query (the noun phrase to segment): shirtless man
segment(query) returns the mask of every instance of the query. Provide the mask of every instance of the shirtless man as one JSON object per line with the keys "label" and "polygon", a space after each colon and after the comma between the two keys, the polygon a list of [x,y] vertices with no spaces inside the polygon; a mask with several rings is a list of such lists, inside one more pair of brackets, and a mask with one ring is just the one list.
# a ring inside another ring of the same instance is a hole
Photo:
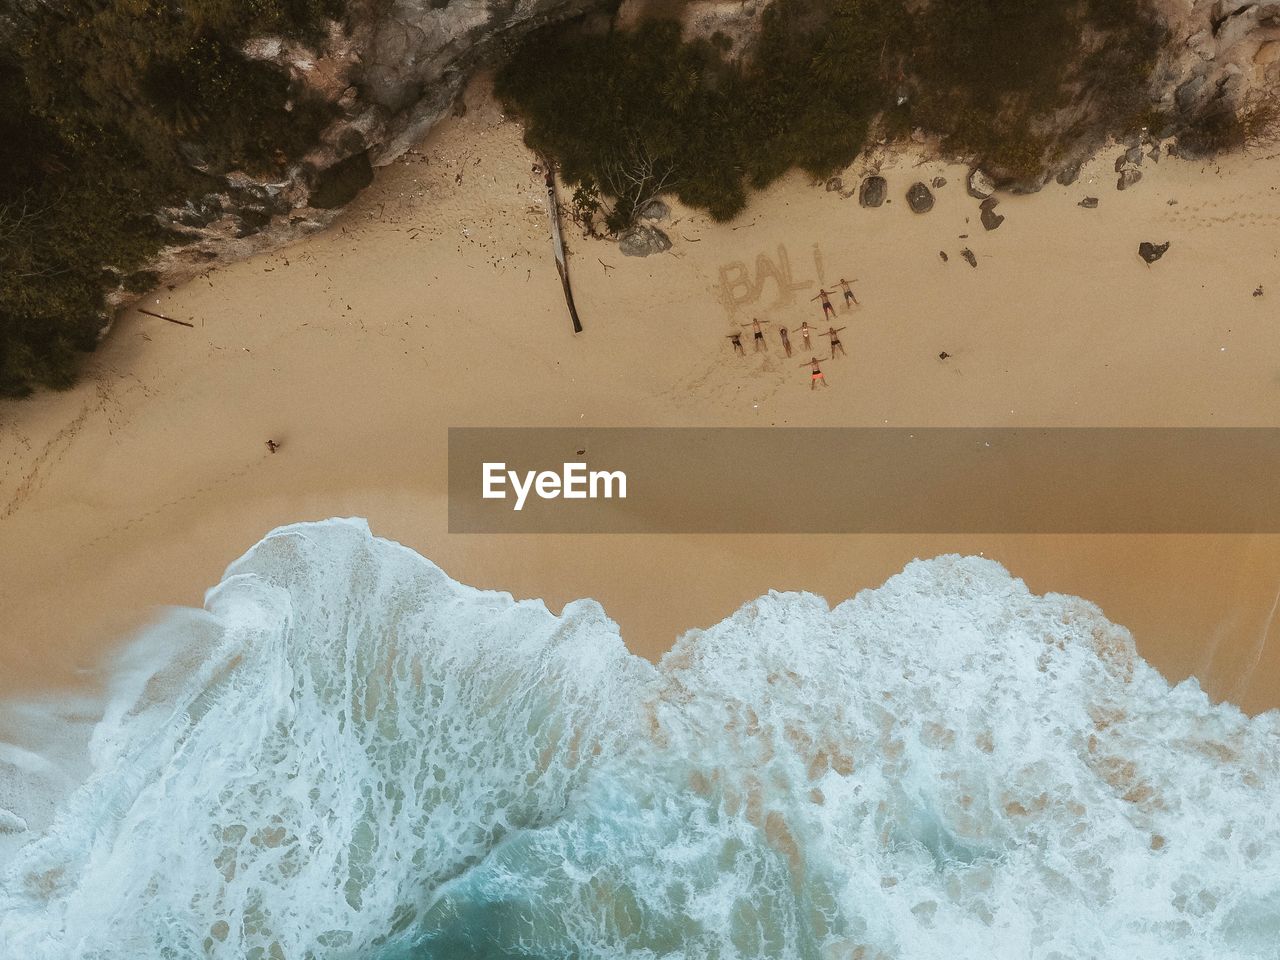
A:
{"label": "shirtless man", "polygon": [[736,332],[728,335],[727,338],[731,340],[734,351],[739,353],[745,355],[745,350],[741,341],[741,334]]}
{"label": "shirtless man", "polygon": [[859,304],[850,286],[850,282],[842,278],[838,281],[843,290],[846,306],[851,303],[855,305]]}
{"label": "shirtless man", "polygon": [[847,355],[839,338],[838,333],[847,328],[843,327],[839,328],[830,327],[826,334],[829,338],[831,347],[831,356],[833,360],[837,350],[843,355]]}
{"label": "shirtless man", "polygon": [[[761,325],[771,321],[761,321],[757,318],[753,318],[752,322],[750,325],[753,329],[754,351],[759,352],[762,348],[767,350]],[[739,324],[742,326],[749,326],[746,324]]]}
{"label": "shirtless man", "polygon": [[826,381],[823,373],[820,368],[818,359],[815,355],[810,361],[803,362],[800,366],[808,366],[811,370],[811,390],[815,389],[820,381],[824,387],[829,386]]}
{"label": "shirtless man", "polygon": [[820,289],[819,294],[813,298],[811,298],[811,302],[815,300],[821,300],[825,318],[828,316],[835,318],[835,310],[830,300],[830,293],[824,289]]}
{"label": "shirtless man", "polygon": [[780,328],[779,332],[781,341],[787,357],[792,357],[792,350],[789,338],[788,330],[785,326]]}

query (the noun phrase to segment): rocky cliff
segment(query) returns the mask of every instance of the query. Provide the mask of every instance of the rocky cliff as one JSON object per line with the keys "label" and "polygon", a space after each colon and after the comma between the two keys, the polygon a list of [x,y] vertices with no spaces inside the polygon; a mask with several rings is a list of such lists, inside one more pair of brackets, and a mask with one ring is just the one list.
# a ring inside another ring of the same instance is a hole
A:
{"label": "rocky cliff", "polygon": [[[477,67],[496,60],[504,48],[537,27],[586,12],[601,0],[348,0],[345,24],[332,23],[326,39],[313,45],[284,37],[256,36],[243,49],[250,58],[275,64],[336,111],[336,119],[325,129],[318,143],[280,179],[264,180],[236,170],[221,175],[222,187],[179,207],[161,210],[158,217],[174,238],[149,267],[157,282],[179,282],[216,263],[233,261],[292,240],[325,224],[372,179],[373,168],[391,162],[419,141],[450,110],[466,80]],[[129,298],[123,286],[111,298],[117,305]],[[202,161],[197,149],[187,159],[200,170]]]}
{"label": "rocky cliff", "polygon": [[[210,167],[198,145],[181,145],[189,166],[212,176],[214,190],[156,214],[169,240],[143,272],[123,281],[107,299],[117,306],[146,284],[179,282],[219,262],[229,262],[290,241],[325,225],[372,179],[374,167],[390,162],[419,141],[448,110],[475,67],[499,59],[504,49],[535,28],[604,6],[603,0],[347,0],[344,23],[330,22],[327,36],[310,42],[281,36],[254,36],[242,49],[249,58],[276,65],[334,112],[315,145],[274,179]],[[1172,117],[1191,118],[1222,106],[1237,107],[1280,82],[1280,0],[1157,0],[1170,35],[1150,90],[1152,105]],[[650,10],[683,18],[688,33],[731,37],[736,55],[748,55],[766,0],[728,3],[718,0],[650,4],[627,0],[619,14],[619,23],[632,24]],[[1080,129],[1080,115],[1059,118],[1063,130]],[[1085,137],[1075,152],[1092,147]]]}

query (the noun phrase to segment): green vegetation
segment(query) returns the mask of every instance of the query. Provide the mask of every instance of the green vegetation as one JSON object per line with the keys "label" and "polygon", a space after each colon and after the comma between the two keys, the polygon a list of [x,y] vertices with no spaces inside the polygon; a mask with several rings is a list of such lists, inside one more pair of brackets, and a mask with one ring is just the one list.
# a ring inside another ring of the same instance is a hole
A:
{"label": "green vegetation", "polygon": [[1145,0],[776,0],[763,15],[761,34],[746,58],[736,57],[724,37],[684,42],[675,23],[653,22],[628,32],[551,27],[527,39],[498,76],[498,94],[525,119],[528,145],[559,161],[583,221],[615,232],[627,226],[648,200],[664,192],[727,220],[743,208],[747,190],[764,186],[794,166],[823,178],[848,165],[874,136],[898,137],[917,127],[938,134],[947,153],[979,160],[1005,179],[1033,179],[1079,140],[1101,130],[1119,133],[1138,125],[1147,107],[1145,89],[1164,35]]}
{"label": "green vegetation", "polygon": [[1190,157],[1210,156],[1248,147],[1271,145],[1280,140],[1280,102],[1267,95],[1260,95],[1234,108],[1217,100],[1212,101],[1185,125],[1179,134],[1178,147],[1181,154]]}
{"label": "green vegetation", "polygon": [[[265,175],[280,171],[310,145],[328,118],[326,110],[299,93],[277,67],[245,58],[240,48],[249,37],[272,33],[321,43],[324,20],[341,17],[341,0],[191,0],[181,5],[162,0],[70,0],[58,5],[31,5],[0,52],[0,343],[0,395],[20,395],[39,385],[63,388],[73,382],[78,351],[91,349],[104,319],[104,296],[165,243],[166,236],[152,215],[159,207],[201,197],[220,187],[218,175],[234,168]],[[124,281],[134,290],[148,281],[142,273]]]}

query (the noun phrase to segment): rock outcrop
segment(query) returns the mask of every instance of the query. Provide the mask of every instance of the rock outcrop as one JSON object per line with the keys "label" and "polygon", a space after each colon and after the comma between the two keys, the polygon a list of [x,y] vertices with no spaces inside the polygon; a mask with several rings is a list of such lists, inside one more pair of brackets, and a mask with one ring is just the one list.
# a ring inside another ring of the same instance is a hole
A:
{"label": "rock outcrop", "polygon": [[[244,48],[248,57],[275,64],[336,110],[336,117],[310,152],[276,181],[262,181],[239,171],[228,171],[208,194],[157,214],[174,239],[145,270],[158,283],[176,283],[219,263],[233,261],[282,244],[323,226],[370,180],[375,168],[393,161],[421,139],[449,110],[474,69],[495,59],[501,47],[537,27],[606,6],[598,0],[349,0],[346,24],[332,24],[327,41],[314,47],[278,37],[257,37]],[[1149,92],[1156,107],[1182,123],[1217,108],[1236,108],[1280,84],[1280,0],[1156,0],[1170,35]],[[690,35],[727,37],[735,56],[747,55],[767,4],[764,0],[728,5],[710,0],[690,0],[680,12]],[[1018,191],[1035,190],[1056,174],[1066,183],[1074,179],[1082,156],[1099,146],[1084,137],[1036,182],[1011,181],[995,171],[975,171],[966,185],[971,195],[984,200],[997,187]],[[876,176],[863,181],[858,196],[863,206],[877,206],[884,200],[885,182]],[[1144,138],[1130,144],[1120,187],[1136,183]],[[191,145],[187,159],[196,170],[202,168],[199,148]],[[912,209],[931,207],[924,185]],[[110,300],[118,304],[130,298],[123,283]],[[1063,116],[1064,130],[1080,117]]]}
{"label": "rock outcrop", "polygon": [[[390,163],[422,139],[452,108],[459,93],[476,68],[495,61],[501,47],[548,23],[576,16],[601,5],[598,0],[432,0],[349,0],[346,24],[332,23],[326,42],[313,47],[277,37],[256,37],[243,48],[250,58],[275,64],[337,113],[314,147],[278,181],[262,181],[239,171],[228,171],[208,194],[179,207],[160,210],[156,216],[174,239],[147,267],[156,284],[180,282],[216,264],[234,261],[281,245],[324,226],[372,179],[374,168]],[[202,160],[198,145],[183,147],[189,163],[200,170]],[[123,286],[108,298],[116,306],[134,297]]]}

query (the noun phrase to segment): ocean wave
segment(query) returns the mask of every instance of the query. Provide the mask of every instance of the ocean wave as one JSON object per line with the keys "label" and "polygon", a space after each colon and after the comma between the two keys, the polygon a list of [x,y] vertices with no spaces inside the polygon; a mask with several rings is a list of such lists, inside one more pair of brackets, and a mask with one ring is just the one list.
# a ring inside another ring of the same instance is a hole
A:
{"label": "ocean wave", "polygon": [[[1079,598],[1034,595],[993,561],[950,556],[922,562],[833,609],[815,595],[769,593],[710,630],[687,633],[656,668],[630,653],[597,603],[578,600],[556,617],[541,603],[461,586],[412,550],[373,537],[361,520],[281,527],[232,565],[201,611],[177,611],[148,633],[115,684],[91,745],[93,768],[44,829],[11,857],[0,893],[0,944],[30,960],[558,958],[938,958],[1275,960],[1280,946],[1280,711],[1249,719],[1230,705],[1212,705],[1192,680],[1172,688],[1136,654],[1130,635]],[[4,829],[26,828],[14,813]]]}

